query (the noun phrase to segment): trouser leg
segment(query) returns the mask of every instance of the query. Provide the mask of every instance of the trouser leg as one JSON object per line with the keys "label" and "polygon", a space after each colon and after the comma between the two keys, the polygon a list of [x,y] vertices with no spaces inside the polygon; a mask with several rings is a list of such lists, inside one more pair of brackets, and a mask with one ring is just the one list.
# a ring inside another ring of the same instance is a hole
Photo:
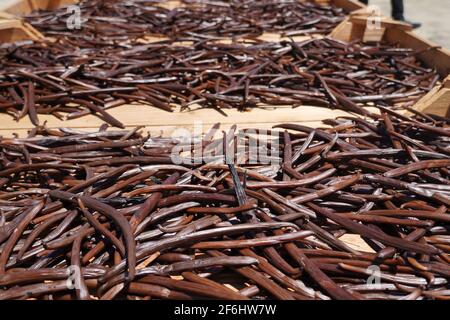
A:
{"label": "trouser leg", "polygon": [[358,0],[361,2],[367,5],[368,5],[368,0]]}
{"label": "trouser leg", "polygon": [[403,0],[391,0],[392,8],[392,17],[396,20],[404,20],[404,7]]}

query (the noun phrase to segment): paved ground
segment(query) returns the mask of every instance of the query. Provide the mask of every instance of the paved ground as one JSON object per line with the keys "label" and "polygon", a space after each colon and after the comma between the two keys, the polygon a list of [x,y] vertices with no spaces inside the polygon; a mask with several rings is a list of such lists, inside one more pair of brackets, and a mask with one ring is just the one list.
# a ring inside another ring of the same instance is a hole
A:
{"label": "paved ground", "polygon": [[[422,22],[423,26],[416,31],[418,34],[450,50],[450,19],[449,15],[450,11],[450,0],[405,0],[405,15],[407,19]],[[384,15],[390,16],[390,0],[370,0],[370,4],[379,6],[381,9]]]}
{"label": "paved ground", "polygon": [[4,9],[5,8],[9,7],[9,6],[14,4],[18,2],[15,0],[0,0],[0,10]]}
{"label": "paved ground", "polygon": [[[450,0],[405,0],[406,10],[406,18],[413,20],[423,22],[423,27],[417,31],[417,33],[432,41],[445,47],[450,50],[450,17],[448,16],[450,12]],[[390,0],[370,0],[372,5],[377,5],[381,8],[384,15],[390,15]],[[17,1],[18,0],[0,0],[0,10],[8,5]]]}

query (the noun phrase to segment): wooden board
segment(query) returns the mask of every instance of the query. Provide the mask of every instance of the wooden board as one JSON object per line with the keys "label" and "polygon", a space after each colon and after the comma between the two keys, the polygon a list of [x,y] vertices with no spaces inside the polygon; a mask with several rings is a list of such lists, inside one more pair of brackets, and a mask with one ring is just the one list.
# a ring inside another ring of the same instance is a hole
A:
{"label": "wooden board", "polygon": [[40,40],[44,38],[41,34],[29,25],[20,20],[13,18],[9,17],[5,13],[0,13],[0,43],[7,43],[28,40]]}
{"label": "wooden board", "polygon": [[327,1],[324,2],[326,2],[341,8],[347,11],[348,12],[352,12],[365,8],[365,5],[360,2],[361,1],[355,0],[331,0]]}
{"label": "wooden board", "polygon": [[426,113],[430,113],[435,114],[439,116],[446,117],[450,118],[450,76],[448,76],[441,86],[434,88],[430,93],[425,96],[415,104],[414,109]]}
{"label": "wooden board", "polygon": [[35,10],[53,10],[65,6],[77,3],[79,0],[1,0],[0,10],[16,15],[21,16],[30,13]]}
{"label": "wooden board", "polygon": [[[124,123],[127,128],[142,126],[153,134],[171,135],[176,130],[182,128],[191,129],[201,122],[205,131],[214,124],[220,122],[224,129],[238,123],[240,128],[271,128],[274,124],[285,123],[300,123],[316,127],[323,125],[321,120],[352,115],[344,111],[312,106],[302,106],[294,109],[288,105],[275,108],[256,108],[250,111],[242,112],[235,109],[224,110],[228,116],[224,116],[214,109],[201,109],[181,112],[177,110],[172,113],[149,106],[134,104],[117,107],[108,111],[112,115]],[[77,119],[62,121],[50,115],[39,115],[40,122],[50,128],[68,127],[82,130],[97,129],[103,122],[100,118],[90,115]],[[29,119],[25,118],[17,122],[8,114],[0,113],[0,135],[9,136],[16,133],[22,136],[34,127]],[[377,112],[369,108],[373,112]]]}

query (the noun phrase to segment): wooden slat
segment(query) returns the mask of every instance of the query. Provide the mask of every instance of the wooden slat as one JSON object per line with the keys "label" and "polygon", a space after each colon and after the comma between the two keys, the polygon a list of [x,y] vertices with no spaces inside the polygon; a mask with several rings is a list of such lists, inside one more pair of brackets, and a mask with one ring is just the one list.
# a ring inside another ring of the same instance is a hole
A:
{"label": "wooden slat", "polygon": [[0,10],[16,15],[20,16],[29,13],[33,11],[33,7],[32,0],[2,0],[0,4]]}
{"label": "wooden slat", "polygon": [[[181,130],[186,130],[193,134],[194,130],[194,125],[180,125],[176,126],[156,125],[141,126],[143,132],[152,134],[150,136],[159,136],[170,137]],[[240,123],[236,125],[238,130],[245,129],[260,129],[269,130],[275,125],[279,123]],[[15,135],[19,137],[26,137],[32,128],[27,129],[0,129],[0,137],[11,137]],[[325,128],[329,126],[323,124],[322,121],[313,121],[309,122],[302,122],[303,125],[314,128]],[[94,127],[91,126],[87,127],[71,128],[77,130],[88,132],[94,132],[98,131],[99,127]],[[220,130],[227,130],[236,124],[221,123]],[[212,122],[199,127],[205,132],[213,126]],[[127,126],[126,129],[134,129],[136,126]],[[69,127],[63,124],[62,128]],[[113,128],[110,130],[117,130],[117,128]]]}
{"label": "wooden slat", "polygon": [[[162,129],[166,132],[170,133],[178,128],[192,128],[196,122],[201,121],[206,128],[215,123],[219,122],[225,125],[239,124],[246,127],[260,127],[269,128],[275,124],[284,123],[313,123],[320,124],[322,120],[332,118],[352,115],[344,111],[311,106],[303,106],[293,109],[289,106],[283,106],[275,108],[265,108],[267,109],[256,108],[248,112],[241,112],[235,109],[224,110],[228,116],[221,115],[218,111],[211,109],[199,109],[192,111],[181,112],[177,110],[171,113],[149,106],[133,104],[122,106],[109,110],[109,113],[121,121],[128,127],[144,126],[150,128],[152,132]],[[46,123],[47,127],[52,128],[67,127],[84,129],[89,128],[98,128],[103,122],[100,118],[90,115],[77,119],[62,121],[51,115],[39,115],[40,123]],[[4,113],[0,113],[0,131],[4,137],[15,133],[24,133],[34,127],[31,121],[27,118],[22,119],[18,122],[13,121],[11,116]],[[371,107],[369,111],[376,112]]]}
{"label": "wooden slat", "polygon": [[[398,21],[395,21],[391,19],[383,17],[379,20],[379,21],[381,28],[390,29],[395,29],[407,31],[411,31],[412,30],[412,26],[406,23]],[[360,15],[357,14],[350,16],[349,21],[355,24],[362,25],[366,26],[368,21],[369,15]]]}
{"label": "wooden slat", "polygon": [[438,115],[444,117],[450,117],[450,89],[446,88],[439,89],[431,94],[426,96],[423,100],[419,101],[414,107],[414,109],[425,113]]}
{"label": "wooden slat", "polygon": [[44,38],[40,33],[30,26],[20,20],[14,19],[8,19],[0,18],[0,43],[7,43],[20,41],[27,40],[39,40]]}
{"label": "wooden slat", "polygon": [[421,52],[418,56],[419,59],[425,63],[428,67],[435,68],[441,76],[445,77],[450,74],[450,51],[429,41],[424,39],[411,31],[405,31],[393,28],[395,29],[388,29],[385,34],[385,39],[388,43],[397,44],[403,47],[411,48]]}
{"label": "wooden slat", "polygon": [[11,0],[1,0],[0,6],[0,10],[19,16],[22,16],[30,13],[35,10],[53,10],[65,6],[74,4],[78,2],[78,0]]}
{"label": "wooden slat", "polygon": [[0,19],[8,19],[12,20],[16,19],[16,16],[10,13],[4,12],[0,12]]}
{"label": "wooden slat", "polygon": [[346,234],[339,239],[348,245],[353,249],[361,252],[374,253],[376,252],[362,239],[360,235],[352,234]]}
{"label": "wooden slat", "polygon": [[330,3],[347,11],[348,12],[352,12],[358,10],[359,10],[365,7],[365,5],[360,2],[356,0],[331,0]]}

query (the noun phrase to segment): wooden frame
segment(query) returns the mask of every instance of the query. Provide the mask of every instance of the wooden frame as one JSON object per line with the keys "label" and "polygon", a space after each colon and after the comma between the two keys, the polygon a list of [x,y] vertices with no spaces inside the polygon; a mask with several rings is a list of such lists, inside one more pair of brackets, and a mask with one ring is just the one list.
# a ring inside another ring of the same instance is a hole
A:
{"label": "wooden frame", "polygon": [[418,56],[427,66],[435,68],[441,76],[445,77],[450,74],[450,51],[422,38],[413,32],[411,25],[396,21],[388,18],[382,17],[380,23],[381,28],[374,30],[368,27],[370,15],[360,11],[352,14],[336,28],[329,36],[338,40],[349,41],[353,41],[358,40],[366,42],[379,42],[384,41],[391,44],[397,44],[401,47],[410,48],[414,49],[420,52]]}
{"label": "wooden frame", "polygon": [[7,43],[28,40],[40,40],[44,39],[41,33],[36,30],[28,24],[20,20],[12,18],[4,13],[0,13],[0,43]]}
{"label": "wooden frame", "polygon": [[448,76],[442,84],[441,86],[436,87],[419,101],[415,104],[414,109],[422,112],[431,114],[435,114],[439,116],[450,118],[450,76]]}
{"label": "wooden frame", "polygon": [[352,13],[348,18],[335,28],[329,37],[344,41],[351,41],[358,40],[366,42],[379,42],[384,41],[391,44],[399,45],[400,47],[411,48],[419,52],[418,57],[424,64],[431,68],[435,68],[442,77],[447,77],[443,83],[437,86],[412,107],[419,111],[446,117],[450,117],[450,51],[422,38],[413,32],[410,25],[383,17],[380,22],[381,28],[374,30],[368,27],[370,14],[364,9]]}
{"label": "wooden frame", "polygon": [[[2,13],[11,15],[18,19],[22,16],[36,10],[53,10],[62,7],[78,3],[81,0],[1,0],[7,3],[0,3],[0,16]],[[360,10],[365,7],[363,4],[356,0],[297,0],[303,2],[314,2],[325,5],[331,4],[341,8],[349,12]],[[268,41],[275,41],[288,40],[291,38],[287,38],[278,33],[265,33],[260,39]],[[168,0],[160,5],[169,9],[171,9],[181,6],[180,1],[176,0]],[[292,37],[290,37],[296,41],[300,41],[310,37],[310,35],[306,36],[301,35]]]}
{"label": "wooden frame", "polygon": [[[80,0],[10,0],[9,2],[6,0],[6,5],[0,5],[0,10],[19,16],[30,13],[30,12],[38,9],[49,10],[53,10],[60,7],[77,3]],[[356,0],[298,0],[301,1],[307,1],[314,2],[326,5],[331,4],[346,10],[348,12],[352,12],[359,9],[364,8],[363,4]],[[173,7],[180,4],[175,0],[168,0],[168,7]]]}
{"label": "wooden frame", "polygon": [[[110,110],[111,114],[125,123],[127,127],[142,126],[153,135],[159,135],[163,131],[166,136],[175,130],[181,128],[191,129],[196,120],[203,119],[203,129],[207,130],[211,125],[218,122],[222,123],[223,130],[238,122],[240,128],[271,128],[273,124],[286,122],[293,123],[301,123],[308,126],[315,127],[323,126],[321,120],[349,115],[343,111],[317,107],[305,106],[294,109],[288,106],[277,106],[276,110],[256,109],[249,112],[240,112],[234,109],[225,111],[229,114],[226,118],[213,109],[204,109],[185,113],[177,112],[172,114],[155,108],[135,104],[120,107]],[[450,87],[450,77],[442,86],[437,87],[420,101],[415,109],[426,112],[435,112],[440,115],[449,116]],[[383,36],[388,40],[396,40],[403,41],[401,44],[415,48],[429,48],[434,46],[415,36],[407,26],[383,21]],[[66,4],[72,4],[78,2],[74,0],[18,0],[15,4],[5,9],[7,12],[17,15],[22,15],[37,9],[54,9]],[[81,130],[94,131],[104,122],[94,116],[89,116],[78,119],[62,122],[51,116],[40,116],[41,123],[46,122],[47,127],[54,128],[63,126]],[[24,137],[33,126],[28,118],[15,123],[9,115],[0,112],[0,136],[10,136],[15,133]],[[367,22],[361,14],[360,16],[354,16],[352,20],[347,20],[337,27],[332,36],[338,39],[364,34]],[[439,61],[436,66],[443,75],[450,66],[447,62],[449,57],[448,52],[437,50],[422,53],[424,61],[432,62],[437,57]],[[320,3],[327,4],[331,3],[350,12],[363,10],[365,6],[355,0],[314,0]],[[359,251],[374,252],[358,235],[349,234],[340,239]],[[20,29],[23,33],[16,33],[4,39],[0,38],[0,43],[14,41],[22,37],[32,39],[38,36],[24,24],[20,24]],[[365,40],[372,40],[380,34],[368,34]],[[15,26],[19,25],[20,21],[16,20]],[[403,38],[399,40],[398,31]],[[266,40],[277,40],[272,37]]]}
{"label": "wooden frame", "polygon": [[[155,135],[160,135],[162,131],[166,136],[181,128],[190,130],[201,121],[202,128],[207,130],[214,124],[220,122],[225,130],[235,124],[239,124],[239,128],[251,128],[270,129],[273,125],[281,123],[299,123],[312,127],[323,126],[322,120],[345,116],[351,116],[351,114],[342,110],[333,110],[326,108],[305,105],[294,109],[290,106],[280,106],[269,108],[256,108],[250,111],[242,112],[235,109],[225,109],[226,116],[211,108],[182,112],[177,109],[172,113],[146,105],[130,104],[107,110],[110,114],[124,123],[127,128],[142,126],[147,131]],[[68,127],[81,130],[98,129],[103,122],[100,118],[92,115],[85,116],[79,119],[67,120],[63,122],[51,115],[39,115],[40,123],[45,123],[48,128]],[[9,136],[14,133],[24,136],[34,126],[27,117],[15,123],[10,115],[0,112],[0,136]],[[374,108],[371,112],[378,112]]]}
{"label": "wooden frame", "polygon": [[0,7],[0,10],[19,16],[27,14],[35,10],[53,10],[63,6],[68,5],[74,4],[78,2],[78,0],[17,0],[9,5],[5,5],[5,7]]}
{"label": "wooden frame", "polygon": [[[225,128],[237,123],[240,127],[269,128],[275,123],[292,122],[300,123],[311,126],[322,126],[322,120],[347,115],[344,111],[305,105],[293,110],[290,106],[267,107],[255,109],[249,112],[240,112],[236,110],[225,110],[228,116],[226,117],[211,109],[204,109],[188,112],[175,112],[171,114],[161,110],[147,106],[132,104],[109,110],[112,115],[124,122],[127,127],[144,126],[150,133],[159,134],[163,129],[167,135],[179,128],[191,128],[197,119],[203,120],[205,128],[217,122],[221,122]],[[348,41],[358,39],[369,41],[377,41],[384,40],[390,43],[395,43],[421,51],[420,58],[428,65],[437,69],[442,76],[448,76],[450,65],[450,55],[447,50],[438,48],[433,44],[419,37],[412,32],[410,26],[383,17],[381,24],[381,31],[366,34],[367,30],[367,20],[370,15],[362,4],[354,0],[315,0],[325,4],[331,3],[353,12],[350,16],[335,29],[330,36],[337,39]],[[413,107],[417,110],[444,116],[450,116],[450,77],[446,82],[436,87]],[[45,121],[48,127],[52,128],[63,126],[85,130],[98,128],[103,121],[93,115],[63,122],[51,116],[40,115],[41,123]],[[6,136],[15,133],[23,135],[34,126],[28,119],[24,119],[19,122],[14,122],[8,114],[0,113],[0,135]],[[5,40],[16,41],[22,37],[33,39],[40,38],[30,27],[16,20],[13,25],[23,32],[15,31]],[[35,4],[40,1],[40,5],[54,6],[73,3],[77,0],[21,0],[17,4],[27,2]],[[11,14],[0,13],[0,17],[11,20]],[[263,40],[276,40],[270,35],[264,35]]]}
{"label": "wooden frame", "polygon": [[[293,110],[290,106],[283,106],[256,108],[249,112],[241,112],[234,109],[225,111],[228,116],[224,116],[211,109],[202,109],[181,113],[177,111],[171,114],[165,111],[147,106],[133,104],[119,107],[108,111],[115,117],[124,122],[127,127],[144,126],[146,130],[154,134],[160,134],[162,130],[166,134],[170,134],[175,130],[182,128],[191,129],[196,120],[201,119],[205,128],[221,121],[223,129],[238,123],[241,128],[249,127],[258,128],[270,128],[274,123],[293,122],[299,122],[311,126],[322,126],[322,120],[342,116],[348,116],[349,113],[339,110],[334,110],[306,105]],[[39,115],[42,124],[45,120],[47,126],[51,128],[65,126],[82,130],[96,129],[104,122],[95,116],[90,116],[62,122],[52,116]],[[17,122],[12,121],[10,115],[2,113],[0,117],[0,135],[6,136],[15,133],[24,136],[33,126],[27,118]],[[68,4],[77,2],[77,0],[22,0],[21,3],[26,2],[30,4],[21,14],[27,13],[34,8],[47,9],[49,5],[54,7],[63,3]],[[328,4],[333,4],[349,11],[358,10],[365,6],[354,0],[314,0],[319,3]],[[280,41],[280,36],[276,34],[264,34],[261,38],[267,41]],[[179,1],[169,1],[164,5],[171,7],[179,6]],[[294,38],[299,41],[311,38],[302,36]],[[11,12],[17,13],[19,6],[15,6]]]}

